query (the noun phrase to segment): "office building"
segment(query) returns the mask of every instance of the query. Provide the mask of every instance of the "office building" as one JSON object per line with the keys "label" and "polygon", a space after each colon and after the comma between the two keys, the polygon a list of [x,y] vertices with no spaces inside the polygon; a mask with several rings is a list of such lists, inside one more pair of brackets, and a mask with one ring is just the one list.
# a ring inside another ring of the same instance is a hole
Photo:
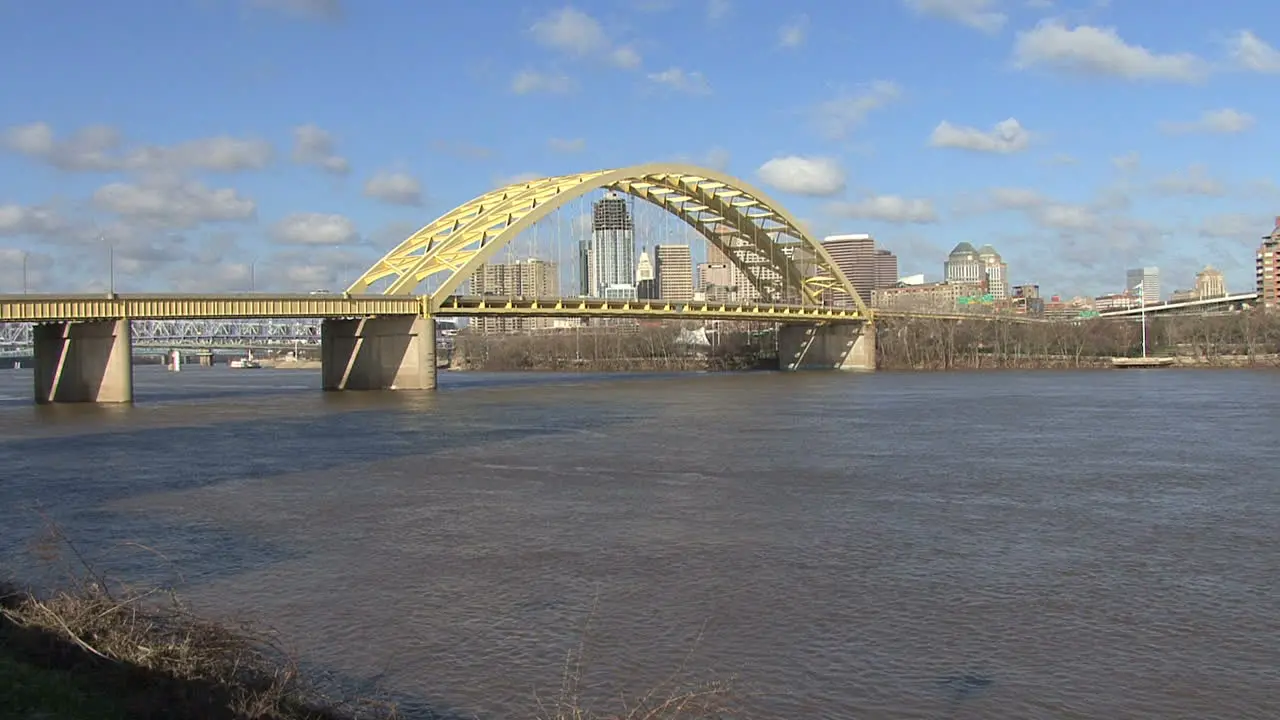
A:
{"label": "office building", "polygon": [[[471,292],[478,295],[493,295],[530,298],[547,298],[560,296],[558,267],[556,263],[535,259],[528,259],[509,263],[489,263],[480,266],[471,278]],[[521,332],[553,327],[553,318],[485,316],[471,319],[472,327],[481,332]]]}
{"label": "office building", "polygon": [[1008,278],[1008,267],[998,252],[988,243],[977,250],[977,254],[982,266],[987,288],[987,294],[991,295],[996,301],[1006,299],[1010,296]]}
{"label": "office building", "polygon": [[[822,245],[836,265],[853,286],[865,304],[871,304],[872,292],[877,287],[878,269],[875,242],[872,236],[868,234],[831,235],[822,240]],[[838,295],[828,298],[827,302],[840,306],[853,306],[853,300]]]}
{"label": "office building", "polygon": [[1207,266],[1196,274],[1195,293],[1196,299],[1208,299],[1226,296],[1227,294],[1224,275],[1221,271],[1211,266]]}
{"label": "office building", "polygon": [[688,245],[660,244],[655,247],[655,270],[657,289],[657,297],[665,301],[688,302],[693,298],[694,287],[693,280],[693,268],[691,250]]}
{"label": "office building", "polygon": [[1126,288],[1125,292],[1139,298],[1142,306],[1159,303],[1161,295],[1159,271],[1158,267],[1145,267],[1128,270],[1126,274]]}
{"label": "office building", "polygon": [[944,282],[974,285],[984,283],[986,275],[986,268],[976,249],[969,242],[959,242],[949,254],[947,259],[944,263]]}
{"label": "office building", "polygon": [[644,300],[652,300],[658,297],[655,279],[655,271],[646,249],[642,249],[638,260],[635,274],[637,299]]}
{"label": "office building", "polygon": [[1263,241],[1256,254],[1256,280],[1257,304],[1268,309],[1280,309],[1280,216],[1277,216],[1274,229],[1267,235],[1263,236]]}
{"label": "office building", "polygon": [[947,312],[956,310],[965,300],[982,294],[984,287],[981,283],[957,283],[941,282],[910,285],[901,285],[891,288],[882,288],[872,291],[872,303],[873,308],[909,311]]}
{"label": "office building", "polygon": [[592,233],[585,253],[586,277],[587,296],[620,299],[634,298],[636,294],[636,263],[633,219],[629,210],[626,197],[616,192],[609,192],[605,197],[593,204]]}
{"label": "office building", "polygon": [[876,284],[873,290],[881,288],[890,288],[898,285],[898,256],[887,250],[879,249],[876,253]]}

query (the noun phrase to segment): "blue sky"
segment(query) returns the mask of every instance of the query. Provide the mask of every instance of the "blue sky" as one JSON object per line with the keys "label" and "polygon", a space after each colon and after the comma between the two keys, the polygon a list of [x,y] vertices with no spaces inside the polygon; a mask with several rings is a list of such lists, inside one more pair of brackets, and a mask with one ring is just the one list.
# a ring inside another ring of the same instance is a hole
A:
{"label": "blue sky", "polygon": [[819,235],[867,231],[901,256],[902,270],[938,278],[946,251],[957,242],[992,243],[1006,256],[1013,282],[1039,282],[1047,292],[1069,294],[1122,290],[1126,266],[1160,265],[1165,292],[1191,285],[1193,272],[1209,262],[1225,270],[1230,290],[1250,288],[1254,248],[1280,209],[1275,163],[1280,103],[1280,4],[1245,0],[1214,3],[1177,0],[876,0],[775,3],[762,0],[634,0],[587,3],[348,0],[0,1],[0,292],[20,289],[22,253],[32,289],[73,291],[103,288],[107,258],[98,234],[114,244],[118,290],[244,290],[252,259],[259,290],[342,286],[413,229],[506,179],[680,159],[721,169],[766,188]]}

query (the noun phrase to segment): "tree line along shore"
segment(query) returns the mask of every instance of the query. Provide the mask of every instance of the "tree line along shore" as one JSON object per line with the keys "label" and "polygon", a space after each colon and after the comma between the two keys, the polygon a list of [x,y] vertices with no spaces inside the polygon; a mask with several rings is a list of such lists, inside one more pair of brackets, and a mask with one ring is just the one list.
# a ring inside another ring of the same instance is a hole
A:
{"label": "tree line along shore", "polygon": [[[711,345],[692,346],[685,342],[689,336],[675,323],[627,329],[605,327],[530,334],[498,334],[460,333],[455,339],[451,368],[457,370],[515,371],[654,371],[777,369],[778,361],[773,331],[765,324],[737,323],[711,335]],[[877,320],[877,364],[883,370],[1056,369],[1109,367],[1112,357],[1136,357],[1142,354],[1142,325],[1134,320],[1104,319],[1028,324],[1007,319],[979,319],[963,322],[926,318]],[[1152,356],[1175,358],[1175,365],[1190,367],[1280,367],[1280,313],[1252,312],[1222,315],[1153,317],[1147,319],[1147,353]]]}

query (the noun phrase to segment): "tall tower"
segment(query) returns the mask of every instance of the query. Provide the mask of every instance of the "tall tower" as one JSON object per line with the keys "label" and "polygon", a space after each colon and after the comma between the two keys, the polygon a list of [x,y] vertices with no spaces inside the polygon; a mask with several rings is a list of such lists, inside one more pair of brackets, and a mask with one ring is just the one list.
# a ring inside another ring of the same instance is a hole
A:
{"label": "tall tower", "polygon": [[[851,283],[865,304],[870,304],[872,291],[877,286],[878,264],[874,238],[868,234],[830,235],[822,240],[822,244],[840,270]],[[852,300],[847,300],[842,296],[838,296],[838,301],[843,304],[853,305]]]}
{"label": "tall tower", "polygon": [[624,197],[616,192],[611,192],[593,205],[592,234],[587,254],[588,296],[622,299],[636,298],[634,226]]}
{"label": "tall tower", "polygon": [[1140,296],[1142,305],[1151,305],[1159,302],[1161,293],[1159,271],[1158,267],[1146,267],[1128,270],[1126,276],[1126,293]]}
{"label": "tall tower", "polygon": [[982,263],[987,285],[987,292],[997,300],[1009,298],[1008,267],[998,252],[989,243],[978,249],[978,258]]}
{"label": "tall tower", "polygon": [[894,253],[886,249],[876,249],[875,255],[876,279],[874,289],[892,288],[897,285],[899,278],[899,268],[898,259]]}
{"label": "tall tower", "polygon": [[642,249],[637,262],[635,277],[636,283],[637,299],[650,300],[658,298],[654,267],[650,260],[647,250]]}
{"label": "tall tower", "polygon": [[944,278],[947,283],[980,284],[985,280],[985,268],[977,250],[969,242],[959,242],[949,254],[947,260],[944,264]]}

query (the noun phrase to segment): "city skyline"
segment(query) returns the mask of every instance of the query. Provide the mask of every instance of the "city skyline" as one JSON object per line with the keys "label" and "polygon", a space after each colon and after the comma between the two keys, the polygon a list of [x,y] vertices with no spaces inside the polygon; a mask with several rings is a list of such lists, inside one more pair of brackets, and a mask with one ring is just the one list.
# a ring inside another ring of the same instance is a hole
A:
{"label": "city skyline", "polygon": [[[273,290],[339,287],[419,227],[478,194],[511,180],[678,159],[729,173],[766,189],[818,238],[857,228],[889,243],[905,268],[926,270],[957,241],[997,246],[1011,268],[1038,268],[1034,281],[1064,293],[1098,294],[1112,288],[1101,267],[1159,266],[1167,277],[1189,277],[1206,263],[1223,270],[1228,286],[1245,287],[1253,280],[1257,240],[1280,205],[1280,192],[1261,148],[1280,130],[1264,123],[1280,100],[1255,88],[1280,71],[1280,39],[1243,4],[1194,6],[1154,18],[1139,5],[1082,0],[1033,3],[1010,0],[893,0],[857,8],[820,1],[750,12],[739,0],[678,5],[657,0],[606,7],[530,1],[506,16],[468,5],[400,8],[335,0],[217,0],[159,5],[123,0],[101,17],[70,12],[63,1],[0,4],[0,23],[18,30],[0,52],[5,66],[42,69],[0,77],[0,93],[21,99],[0,116],[0,286],[17,291],[23,263],[32,290],[95,291],[107,288],[105,243],[113,248],[116,281],[129,290],[239,290],[253,274]],[[408,41],[412,27],[487,27],[488,46],[451,34],[422,49]],[[385,51],[362,56],[328,51],[372,31],[386,39]],[[677,134],[652,122],[655,105],[664,115],[702,118]],[[761,113],[755,99],[761,86],[783,90],[786,100]],[[419,75],[423,64],[456,70]],[[200,62],[165,62],[177,52]]]}

